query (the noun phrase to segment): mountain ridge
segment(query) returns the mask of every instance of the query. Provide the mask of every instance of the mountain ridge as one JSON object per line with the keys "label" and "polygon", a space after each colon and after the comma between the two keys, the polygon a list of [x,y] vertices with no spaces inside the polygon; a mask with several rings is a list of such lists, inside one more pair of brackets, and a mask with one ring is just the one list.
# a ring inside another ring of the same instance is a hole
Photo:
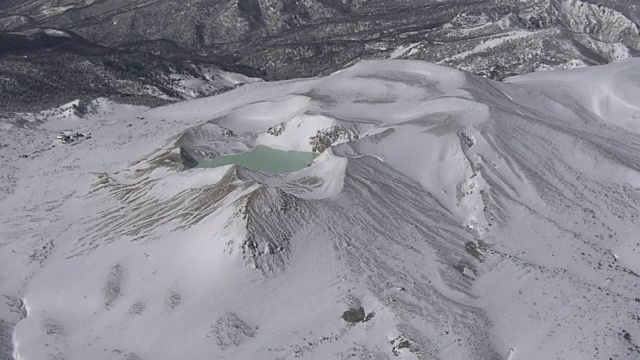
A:
{"label": "mountain ridge", "polygon": [[[167,2],[141,1],[134,2],[68,1],[55,8],[40,0],[0,7],[0,24],[7,30],[27,29],[34,26],[57,28],[75,32],[91,41],[113,47],[129,47],[146,42],[156,54],[171,54],[176,50],[162,44],[167,41],[180,46],[182,52],[197,55],[227,57],[236,64],[264,70],[266,79],[272,80],[328,74],[358,59],[388,57],[395,50],[413,46],[401,57],[437,62],[500,79],[511,75],[530,72],[542,65],[555,67],[577,59],[587,65],[603,64],[619,58],[637,56],[640,46],[638,31],[639,9],[626,1],[611,2],[606,5],[592,1],[568,0],[506,1],[456,1],[426,3],[409,1],[392,6],[382,1],[253,1],[171,1]],[[497,42],[490,52],[473,50],[491,38]],[[522,34],[520,41],[500,44],[513,33]],[[31,19],[23,24],[6,20],[18,15]],[[472,56],[454,57],[471,51]]]}

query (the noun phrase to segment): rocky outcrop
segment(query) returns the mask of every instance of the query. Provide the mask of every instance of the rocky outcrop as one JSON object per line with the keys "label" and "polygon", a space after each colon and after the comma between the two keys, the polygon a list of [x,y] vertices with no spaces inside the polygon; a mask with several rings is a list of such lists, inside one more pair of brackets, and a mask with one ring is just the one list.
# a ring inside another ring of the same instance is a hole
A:
{"label": "rocky outcrop", "polygon": [[312,152],[317,152],[322,153],[329,147],[335,144],[339,143],[346,142],[358,139],[358,135],[351,132],[341,126],[337,125],[328,129],[318,130],[316,135],[310,138],[309,141],[311,148]]}

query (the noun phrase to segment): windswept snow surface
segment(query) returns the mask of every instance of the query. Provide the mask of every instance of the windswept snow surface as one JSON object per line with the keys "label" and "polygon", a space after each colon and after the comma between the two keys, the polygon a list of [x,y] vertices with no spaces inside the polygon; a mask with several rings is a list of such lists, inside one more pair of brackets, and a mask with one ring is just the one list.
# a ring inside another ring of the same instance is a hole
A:
{"label": "windswept snow surface", "polygon": [[[152,109],[105,103],[83,117],[15,114],[2,120],[0,155],[0,358],[31,359],[395,359],[640,359],[640,226],[638,222],[640,202],[640,125],[640,60],[631,60],[596,68],[537,73],[500,83],[424,62],[388,60],[363,62],[324,78],[247,85],[225,94]],[[282,150],[310,151],[318,143],[329,146],[310,166],[287,174],[264,174],[232,165],[215,168],[192,168],[199,160],[250,151],[263,144]],[[92,133],[92,139],[63,145],[54,139],[59,131]]]}

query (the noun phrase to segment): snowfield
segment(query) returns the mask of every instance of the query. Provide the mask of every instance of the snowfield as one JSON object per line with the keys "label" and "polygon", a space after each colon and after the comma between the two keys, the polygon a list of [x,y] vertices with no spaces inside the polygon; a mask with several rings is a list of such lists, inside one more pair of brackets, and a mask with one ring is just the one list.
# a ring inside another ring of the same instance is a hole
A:
{"label": "snowfield", "polygon": [[[640,60],[627,60],[600,67],[534,73],[499,83],[442,66],[416,61],[365,61],[323,78],[245,85],[227,93],[153,109],[95,101],[87,114],[77,114],[71,104],[58,111],[6,116],[0,128],[0,359],[147,359],[396,359],[640,359],[640,162]],[[261,173],[233,165],[214,168],[194,168],[200,160],[249,151],[263,145],[282,150],[322,152],[309,167],[286,174]],[[64,144],[55,139],[62,132],[92,134],[90,139]]]}

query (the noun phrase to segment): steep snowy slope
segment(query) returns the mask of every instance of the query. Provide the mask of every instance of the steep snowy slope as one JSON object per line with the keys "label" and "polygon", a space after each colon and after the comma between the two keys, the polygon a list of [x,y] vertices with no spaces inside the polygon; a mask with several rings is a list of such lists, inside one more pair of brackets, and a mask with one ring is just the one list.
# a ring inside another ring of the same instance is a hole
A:
{"label": "steep snowy slope", "polygon": [[[150,110],[101,102],[96,113],[82,118],[61,115],[42,122],[37,115],[18,115],[2,122],[0,236],[0,355],[17,359],[394,359],[637,359],[640,355],[640,244],[637,239],[640,198],[640,135],[634,119],[640,115],[640,61],[631,60],[597,68],[534,74],[499,83],[440,66],[414,61],[366,61],[324,78],[248,85],[221,95]],[[212,168],[194,167],[202,160],[249,151],[264,144],[275,149],[322,152],[310,166],[285,174],[262,173],[234,165]],[[57,131],[92,133],[92,138],[68,144],[55,143]]]}

